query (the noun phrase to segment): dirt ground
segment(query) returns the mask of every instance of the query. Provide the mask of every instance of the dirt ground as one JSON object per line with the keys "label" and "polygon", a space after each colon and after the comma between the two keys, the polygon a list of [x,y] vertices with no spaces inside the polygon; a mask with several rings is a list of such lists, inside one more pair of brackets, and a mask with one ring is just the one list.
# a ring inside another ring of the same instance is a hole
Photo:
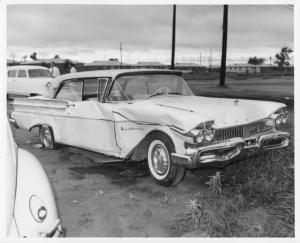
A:
{"label": "dirt ground", "polygon": [[155,183],[149,175],[144,164],[140,163],[123,163],[102,165],[98,162],[104,157],[84,150],[66,146],[62,146],[56,150],[46,150],[34,147],[40,142],[37,132],[30,132],[20,129],[13,128],[14,137],[18,146],[29,151],[39,159],[45,170],[51,182],[56,198],[57,204],[63,224],[66,230],[66,236],[76,237],[80,236],[85,237],[134,236],[138,237],[157,236],[171,236],[166,227],[177,215],[186,211],[186,202],[196,194],[201,193],[207,189],[204,182],[208,180],[208,175],[214,173],[214,169],[190,172],[182,183],[176,187],[166,188]]}

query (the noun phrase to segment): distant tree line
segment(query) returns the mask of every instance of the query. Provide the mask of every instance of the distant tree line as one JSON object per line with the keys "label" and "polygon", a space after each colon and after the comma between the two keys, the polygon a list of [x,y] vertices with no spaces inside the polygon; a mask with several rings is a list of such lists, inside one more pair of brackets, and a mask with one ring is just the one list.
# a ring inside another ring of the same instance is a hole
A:
{"label": "distant tree line", "polygon": [[[284,47],[282,47],[280,52],[275,55],[276,60],[273,62],[276,64],[280,67],[287,66],[291,65],[289,61],[290,59],[289,53],[290,55],[293,51],[292,49],[286,46]],[[248,64],[256,65],[260,65],[264,63],[265,62],[265,58],[258,57],[254,56],[255,57],[250,57],[248,61]],[[270,58],[271,60],[271,57]]]}

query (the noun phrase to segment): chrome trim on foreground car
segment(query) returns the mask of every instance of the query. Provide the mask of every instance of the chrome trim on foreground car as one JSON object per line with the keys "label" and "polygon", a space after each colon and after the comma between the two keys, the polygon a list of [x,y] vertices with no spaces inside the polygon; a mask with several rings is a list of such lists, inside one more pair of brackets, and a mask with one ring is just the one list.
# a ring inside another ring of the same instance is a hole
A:
{"label": "chrome trim on foreground car", "polygon": [[42,232],[40,233],[41,237],[60,237],[64,236],[64,232],[65,233],[62,227],[62,225],[60,219],[58,219],[54,224],[53,229],[49,232]]}
{"label": "chrome trim on foreground car", "polygon": [[243,149],[256,148],[266,150],[275,149],[280,148],[287,147],[289,143],[289,133],[274,130],[274,131],[262,134],[259,134],[245,139],[241,138],[234,138],[230,139],[220,142],[196,148],[186,148],[186,155],[181,155],[174,153],[171,154],[173,162],[178,166],[191,169],[199,167],[202,164],[214,162],[224,162],[232,159],[237,156],[241,153]]}

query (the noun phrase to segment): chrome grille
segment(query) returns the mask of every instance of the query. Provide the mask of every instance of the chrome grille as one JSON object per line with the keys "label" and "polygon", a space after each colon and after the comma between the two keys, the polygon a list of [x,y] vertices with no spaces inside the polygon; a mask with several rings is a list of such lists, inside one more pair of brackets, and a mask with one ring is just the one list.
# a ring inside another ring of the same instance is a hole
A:
{"label": "chrome grille", "polygon": [[220,129],[217,129],[215,135],[214,141],[221,141],[236,137],[240,137],[245,138],[261,132],[266,131],[270,129],[272,129],[272,127],[266,127],[264,121],[260,121],[260,122],[253,123],[242,126],[233,127]]}

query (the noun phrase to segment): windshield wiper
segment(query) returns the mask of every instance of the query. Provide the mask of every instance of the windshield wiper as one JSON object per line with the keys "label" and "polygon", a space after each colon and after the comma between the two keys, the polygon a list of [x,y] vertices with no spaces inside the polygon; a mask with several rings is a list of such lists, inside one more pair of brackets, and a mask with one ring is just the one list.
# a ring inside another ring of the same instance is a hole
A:
{"label": "windshield wiper", "polygon": [[152,97],[165,94],[164,92],[156,92],[158,93],[154,93],[145,98],[146,99],[148,99]]}
{"label": "windshield wiper", "polygon": [[[169,88],[167,87],[162,87],[157,90],[152,94],[145,98],[145,100],[155,96],[164,94],[168,94],[169,90]],[[166,90],[166,92],[163,92],[163,90]]]}

